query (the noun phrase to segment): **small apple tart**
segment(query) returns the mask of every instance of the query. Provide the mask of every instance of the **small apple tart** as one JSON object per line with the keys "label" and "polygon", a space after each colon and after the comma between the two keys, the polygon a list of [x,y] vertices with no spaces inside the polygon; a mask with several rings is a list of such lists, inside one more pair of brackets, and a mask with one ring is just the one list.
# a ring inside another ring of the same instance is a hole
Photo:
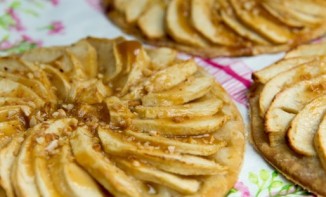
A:
{"label": "small apple tart", "polygon": [[320,44],[303,45],[287,53],[284,58],[274,64],[254,73],[253,76],[255,82],[251,90],[250,95],[251,135],[253,144],[266,160],[283,174],[288,179],[308,190],[320,196],[326,196],[326,190],[325,186],[326,180],[326,43],[318,43]]}
{"label": "small apple tart", "polygon": [[130,41],[119,38],[111,40],[98,38],[86,38],[72,45],[47,48],[36,48],[18,56],[0,58],[0,183],[2,196],[12,197],[41,196],[91,197],[108,196],[126,197],[213,196],[224,196],[232,187],[237,179],[243,159],[245,139],[243,121],[233,102],[221,86],[192,60],[178,60],[176,51],[166,48],[146,49],[137,41]]}
{"label": "small apple tart", "polygon": [[273,53],[287,50],[301,44],[322,36],[326,33],[326,2],[322,0],[308,1],[310,0],[266,0],[102,0],[109,18],[126,33],[131,34],[144,41],[150,44],[161,46],[167,46],[198,56],[208,57],[225,56],[230,56],[253,55],[264,53]]}

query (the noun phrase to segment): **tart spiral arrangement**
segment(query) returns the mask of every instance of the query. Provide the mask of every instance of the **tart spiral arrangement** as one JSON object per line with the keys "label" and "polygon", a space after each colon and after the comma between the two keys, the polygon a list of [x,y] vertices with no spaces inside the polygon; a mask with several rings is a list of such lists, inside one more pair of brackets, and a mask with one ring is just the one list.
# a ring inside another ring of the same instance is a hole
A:
{"label": "tart spiral arrangement", "polygon": [[326,43],[318,43],[320,44],[303,45],[287,53],[285,58],[268,67],[254,73],[253,77],[255,82],[250,95],[251,117],[252,137],[254,146],[265,158],[268,161],[289,179],[310,191],[321,196],[326,196],[326,190],[325,186],[326,178],[326,83]]}
{"label": "tart spiral arrangement", "polygon": [[1,194],[8,197],[39,196],[83,196],[87,197],[104,196],[224,196],[237,180],[244,153],[244,129],[241,117],[226,92],[192,60],[178,60],[176,51],[167,48],[145,49],[138,41],[129,41],[119,38],[112,40],[96,38],[86,38],[70,46],[34,49],[18,56],[0,58],[0,65],[0,112],[1,116],[0,147],[0,178]]}
{"label": "tart spiral arrangement", "polygon": [[104,5],[107,9],[108,17],[118,26],[124,31],[154,45],[171,47],[195,55],[206,57],[252,55],[284,51],[293,47],[324,35],[326,31],[326,2],[322,0],[311,1],[307,0],[291,0],[287,1],[277,0],[104,0]]}

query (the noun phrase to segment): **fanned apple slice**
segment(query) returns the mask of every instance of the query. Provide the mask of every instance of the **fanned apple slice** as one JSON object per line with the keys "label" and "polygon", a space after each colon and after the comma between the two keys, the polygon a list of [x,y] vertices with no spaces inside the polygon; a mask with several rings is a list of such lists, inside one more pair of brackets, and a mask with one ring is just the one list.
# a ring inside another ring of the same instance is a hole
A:
{"label": "fanned apple slice", "polygon": [[0,122],[0,138],[9,137],[10,137],[24,130],[24,126],[22,122],[18,120],[8,120],[10,121]]}
{"label": "fanned apple slice", "polygon": [[113,154],[117,156],[122,155],[126,155],[135,156],[146,160],[154,166],[165,171],[166,171],[182,175],[202,175],[223,174],[225,173],[226,167],[220,165],[210,160],[195,156],[178,154],[174,153],[166,153],[161,150],[157,149],[151,149],[148,147],[143,146],[139,146],[134,143],[124,140],[121,135],[113,132],[112,130],[108,129],[98,128],[98,134],[105,152],[109,154]]}
{"label": "fanned apple slice", "polygon": [[46,73],[49,79],[56,89],[56,93],[57,93],[59,98],[64,99],[66,98],[66,95],[68,95],[71,88],[71,86],[67,77],[57,69],[54,68],[54,67],[46,65],[45,66],[44,64],[43,69]]}
{"label": "fanned apple slice", "polygon": [[120,73],[122,69],[121,64],[117,63],[117,59],[116,61],[117,55],[117,44],[124,41],[125,40],[121,37],[118,38],[113,40],[97,38],[89,37],[85,39],[96,49],[97,55],[98,69],[99,73],[103,73],[103,79],[106,83],[107,82],[114,78]]}
{"label": "fanned apple slice", "polygon": [[265,84],[264,88],[261,92],[259,99],[259,104],[261,116],[263,117],[266,111],[272,102],[276,94],[280,92],[283,89],[303,80],[308,80],[317,77],[321,75],[326,74],[326,58],[322,58],[322,59],[304,64],[301,65],[289,70],[282,73],[273,78]]}
{"label": "fanned apple slice", "polygon": [[197,70],[197,66],[194,60],[193,61],[192,59],[187,61],[176,64],[160,71],[159,71],[151,76],[145,83],[145,88],[147,92],[159,92],[167,90],[179,84],[184,81],[190,76],[194,74]]}
{"label": "fanned apple slice", "polygon": [[237,45],[241,39],[237,36],[226,26],[225,26],[216,10],[215,4],[215,0],[191,0],[191,21],[195,29],[212,42],[216,44],[231,46]]}
{"label": "fanned apple slice", "polygon": [[158,145],[162,147],[166,147],[167,149],[170,147],[174,148],[174,152],[176,153],[185,154],[189,154],[203,156],[207,156],[211,155],[215,153],[226,145],[226,142],[221,141],[219,142],[214,142],[214,140],[211,144],[197,143],[199,142],[193,143],[189,143],[181,141],[182,140],[172,139],[156,135],[157,136],[152,136],[148,134],[139,132],[135,132],[130,130],[125,130],[126,134],[132,137],[127,139],[134,139],[145,143],[147,142]]}
{"label": "fanned apple slice", "polygon": [[8,79],[0,79],[0,87],[2,87],[0,91],[0,96],[4,96],[15,97],[24,98],[28,99],[32,101],[39,107],[43,106],[45,103],[43,99],[39,96],[32,90],[26,86]]}
{"label": "fanned apple slice", "polygon": [[325,2],[321,0],[313,0],[315,1],[307,0],[299,0],[301,1],[293,0],[289,0],[287,1],[283,1],[285,6],[291,6],[291,8],[298,11],[299,12],[305,13],[305,14],[323,18],[325,19],[326,15],[326,2]]}
{"label": "fanned apple slice", "polygon": [[12,57],[2,57],[0,60],[0,71],[4,72],[13,73],[25,73],[32,72],[32,70],[27,66],[26,65],[21,59]]}
{"label": "fanned apple slice", "polygon": [[16,120],[22,124],[23,124],[24,120],[24,117],[22,117],[23,113],[25,116],[29,116],[32,112],[33,110],[30,106],[26,105],[8,105],[0,107],[0,121],[2,122],[8,120]]}
{"label": "fanned apple slice", "polygon": [[297,57],[301,57],[318,56],[322,56],[326,55],[326,44],[323,42],[319,43],[311,44],[307,45],[303,45],[299,46],[293,50],[292,50],[286,54],[284,58],[287,59]]}
{"label": "fanned apple slice", "polygon": [[41,63],[50,63],[56,60],[62,56],[63,55],[64,47],[50,47],[46,48],[35,48],[24,53],[23,53],[21,58],[23,61]]}
{"label": "fanned apple slice", "polygon": [[48,154],[54,154],[55,150],[59,144],[59,138],[64,134],[63,131],[67,134],[72,131],[72,127],[77,126],[77,120],[72,118],[66,118],[44,123],[47,126],[42,130],[38,132],[35,138],[35,142],[32,148],[32,159],[33,157],[32,167],[35,174],[35,182],[37,185],[38,190],[41,196],[58,197],[60,195],[53,182],[50,173],[52,166],[48,166]]}
{"label": "fanned apple slice", "polygon": [[50,158],[49,163],[52,168],[50,171],[51,177],[54,185],[60,194],[60,196],[69,197],[87,197],[91,196],[98,197],[105,196],[101,192],[97,184],[90,175],[86,172],[79,166],[73,161],[73,157],[69,143],[64,142],[64,143],[59,149],[60,154],[56,154]]}
{"label": "fanned apple slice", "polygon": [[197,180],[188,178],[186,178],[171,174],[154,168],[144,164],[135,160],[134,162],[121,159],[117,159],[116,161],[120,167],[130,174],[141,180],[150,182],[155,183],[169,187],[182,194],[192,194],[198,191],[200,186],[200,184]]}
{"label": "fanned apple slice", "polygon": [[241,22],[240,22],[232,11],[226,11],[223,9],[222,8],[220,12],[222,20],[225,22],[226,26],[227,25],[233,30],[241,36],[246,38],[252,41],[260,44],[265,45],[269,44],[269,40],[268,42],[265,38],[258,34],[254,31],[249,28]]}
{"label": "fanned apple slice", "polygon": [[320,161],[321,161],[322,165],[325,171],[326,169],[326,131],[326,117],[324,114],[324,116],[322,119],[318,129],[314,137],[314,146]]}
{"label": "fanned apple slice", "polygon": [[166,18],[166,26],[167,30],[171,37],[177,41],[178,42],[186,44],[195,46],[202,47],[206,46],[207,44],[206,40],[203,39],[189,23],[188,19],[190,10],[189,4],[191,0],[171,0],[168,5],[167,9]]}
{"label": "fanned apple slice", "polygon": [[112,2],[110,1],[114,6],[116,9],[123,13],[125,13],[127,6],[129,2],[129,0],[113,0]]}
{"label": "fanned apple slice", "polygon": [[151,67],[155,70],[159,70],[166,67],[170,65],[176,60],[177,56],[177,51],[169,48],[165,48],[161,47],[160,48],[150,49],[146,49],[146,51],[150,58],[152,65],[151,63]]}
{"label": "fanned apple slice", "polygon": [[213,83],[213,79],[212,78],[204,77],[199,77],[194,79],[190,79],[184,83],[181,84],[169,90],[163,92],[155,93],[150,93],[142,98],[142,104],[145,106],[167,106],[183,104],[201,97],[203,96],[210,90]]}
{"label": "fanned apple slice", "polygon": [[182,120],[181,122],[165,119],[154,119],[156,120],[148,119],[132,119],[132,126],[138,130],[145,132],[156,131],[161,134],[168,135],[197,135],[214,132],[221,128],[229,119],[229,116],[219,115],[214,115],[216,116],[198,118],[190,120]]}
{"label": "fanned apple slice", "polygon": [[152,119],[156,118],[160,119],[163,118],[184,117],[191,117],[189,118],[195,117],[210,116],[216,114],[222,107],[223,103],[221,100],[215,99],[205,99],[205,100],[189,103],[182,105],[170,106],[164,107],[166,106],[156,107],[137,106],[136,105],[135,110],[141,118],[145,118]]}
{"label": "fanned apple slice", "polygon": [[32,194],[36,196],[40,196],[37,186],[35,182],[35,173],[33,167],[32,149],[33,149],[35,133],[40,129],[42,124],[40,124],[27,131],[28,132],[27,136],[22,144],[19,152],[13,164],[11,174],[11,179],[14,190],[16,195],[19,196],[28,196]]}
{"label": "fanned apple slice", "polygon": [[1,106],[5,105],[9,106],[7,105],[26,105],[32,108],[35,108],[36,106],[34,102],[33,101],[29,101],[23,98],[13,97],[0,97],[0,104]]}
{"label": "fanned apple slice", "polygon": [[279,93],[275,98],[268,110],[265,117],[265,129],[269,136],[270,142],[273,145],[277,144],[279,140],[284,140],[285,133],[294,117],[306,104],[310,102],[317,97],[326,93],[326,75],[323,75],[317,78],[305,81],[303,81],[292,86]]}
{"label": "fanned apple slice", "polygon": [[[231,0],[231,4],[235,11],[237,15],[244,23],[252,28],[266,38],[275,43],[280,44],[289,42],[292,38],[293,36],[291,32],[286,27],[282,27],[282,25],[276,23],[269,18],[267,18],[263,15],[260,12],[259,8],[255,6],[255,2],[251,1],[247,1],[244,3],[235,0]],[[249,4],[253,4],[253,7],[248,9],[249,8],[245,9],[244,6]],[[254,9],[258,9],[256,11],[252,10]],[[256,13],[258,14],[253,14]]]}
{"label": "fanned apple slice", "polygon": [[309,63],[308,62],[320,60],[320,59],[325,57],[321,56],[310,56],[308,57],[295,57],[288,59],[283,59],[275,63],[256,72],[253,75],[254,80],[264,84],[266,83],[274,77],[280,74],[281,73],[291,69],[305,63]]}
{"label": "fanned apple slice", "polygon": [[311,102],[302,109],[296,116],[291,123],[290,129],[288,130],[287,135],[289,140],[289,144],[292,149],[296,152],[303,155],[308,156],[315,156],[316,154],[313,143],[314,141],[314,137],[318,129],[319,125],[323,118],[325,114],[326,110],[326,96],[320,96]]}
{"label": "fanned apple slice", "polygon": [[12,138],[12,140],[4,147],[0,150],[0,173],[1,185],[2,187],[5,191],[7,197],[15,197],[15,195],[10,176],[10,174],[12,170],[12,166],[14,162],[16,157],[16,153],[19,151],[21,144],[24,140],[23,133]]}
{"label": "fanned apple slice", "polygon": [[130,23],[132,23],[136,22],[141,15],[145,10],[150,2],[149,0],[129,0],[128,4],[126,6],[125,13],[127,22]]}
{"label": "fanned apple slice", "polygon": [[93,147],[99,147],[100,145],[91,134],[85,127],[79,127],[74,133],[70,139],[70,143],[72,147],[72,151],[78,164],[80,165],[102,185],[109,191],[114,195],[119,196],[124,196],[137,197],[142,196],[137,189],[133,180],[129,177],[121,170],[115,166],[113,162],[112,162],[101,153],[102,152]]}
{"label": "fanned apple slice", "polygon": [[17,82],[26,86],[33,90],[36,94],[46,101],[53,103],[55,102],[56,98],[56,97],[52,90],[48,90],[46,86],[40,81],[36,79],[34,79],[34,75],[32,73],[31,74],[26,76],[31,78],[29,78],[23,77],[16,74],[12,74],[4,72],[0,72],[0,78],[7,79]]}
{"label": "fanned apple slice", "polygon": [[145,35],[150,39],[158,39],[164,37],[166,33],[165,30],[165,23],[164,25],[165,19],[165,8],[163,4],[157,3],[153,3],[155,4],[150,5],[139,18],[137,22],[139,27],[144,34]]}
{"label": "fanned apple slice", "polygon": [[86,40],[81,40],[76,43],[68,48],[67,50],[73,54],[74,54],[77,59],[81,62],[83,69],[86,75],[90,77],[96,77],[98,73],[97,54],[95,48]]}

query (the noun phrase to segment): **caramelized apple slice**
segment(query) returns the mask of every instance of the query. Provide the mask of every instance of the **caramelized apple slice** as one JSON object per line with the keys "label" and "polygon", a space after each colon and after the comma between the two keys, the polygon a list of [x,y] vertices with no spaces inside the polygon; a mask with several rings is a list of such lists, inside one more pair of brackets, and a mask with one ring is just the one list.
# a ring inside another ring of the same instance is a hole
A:
{"label": "caramelized apple slice", "polygon": [[179,84],[184,81],[190,76],[194,74],[197,70],[197,66],[194,60],[189,60],[178,64],[176,64],[163,70],[159,71],[151,76],[148,81],[145,82],[145,88],[147,92],[160,92],[171,88]]}
{"label": "caramelized apple slice", "polygon": [[141,180],[150,182],[155,183],[166,186],[174,190],[183,194],[192,194],[198,191],[200,186],[200,184],[197,180],[188,178],[185,178],[175,175],[162,171],[141,163],[135,160],[132,162],[133,161],[128,161],[121,159],[119,159],[115,161],[117,161],[118,165],[128,173]]}
{"label": "caramelized apple slice", "polygon": [[291,69],[300,65],[306,63],[316,60],[316,61],[324,57],[315,56],[311,56],[309,57],[296,57],[288,59],[283,59],[277,62],[254,73],[253,76],[254,80],[264,84],[266,83],[274,77],[281,73]]}
{"label": "caramelized apple slice", "polygon": [[143,13],[150,2],[149,0],[129,0],[128,5],[127,3],[125,12],[126,16],[126,20],[128,23],[132,23],[136,22],[141,15]]}
{"label": "caramelized apple slice", "polygon": [[197,33],[195,29],[189,24],[188,19],[190,10],[189,6],[190,0],[171,0],[168,5],[166,19],[166,27],[168,32],[170,36],[178,42],[185,44],[190,45],[201,47],[203,47],[207,45],[206,41],[198,34]]}
{"label": "caramelized apple slice", "polygon": [[77,124],[77,119],[67,118],[65,119],[57,119],[59,120],[49,122],[49,126],[42,131],[38,131],[32,151],[33,162],[32,163],[33,170],[35,174],[35,181],[37,185],[38,190],[41,196],[50,196],[55,197],[60,195],[52,180],[54,178],[50,176],[50,172],[55,169],[50,169],[51,165],[48,165],[48,159],[49,155],[54,154],[59,154],[55,153],[56,149],[59,145],[60,136],[64,135],[63,130],[65,133],[65,135],[72,131],[72,127],[75,127]]}
{"label": "caramelized apple slice", "polygon": [[0,72],[0,78],[10,79],[11,80],[19,83],[24,85],[28,87],[35,92],[39,96],[46,101],[53,103],[56,101],[56,97],[52,90],[47,89],[47,87],[40,81],[36,79],[34,79],[34,75],[32,73],[31,74],[26,76],[31,78],[29,78],[23,77],[17,74],[12,74],[5,72]]}
{"label": "caramelized apple slice", "polygon": [[311,44],[307,45],[303,45],[299,46],[293,50],[292,50],[285,55],[285,59],[293,58],[295,57],[299,57],[316,56],[322,56],[326,55],[326,44],[322,42],[322,43]]}
{"label": "caramelized apple slice", "polygon": [[315,135],[314,140],[314,146],[320,160],[325,171],[326,169],[326,132],[325,134],[326,128],[326,116],[324,115],[323,119],[322,119],[318,129]]}
{"label": "caramelized apple slice", "polygon": [[[289,42],[292,38],[292,33],[286,27],[282,27],[282,25],[278,24],[271,20],[271,18],[267,18],[263,15],[259,12],[261,12],[260,8],[256,7],[255,2],[253,1],[245,1],[245,3],[241,3],[241,2],[235,0],[231,0],[231,4],[235,11],[237,15],[241,20],[243,22],[247,25],[252,28],[263,36],[270,40],[271,41],[280,44]],[[244,8],[244,6],[249,4],[253,4],[251,8]],[[256,9],[258,10],[253,10]],[[256,13],[258,14],[253,14]]]}
{"label": "caramelized apple slice", "polygon": [[174,49],[159,47],[161,48],[150,49],[146,49],[146,51],[148,55],[150,58],[152,65],[151,63],[151,67],[155,70],[159,70],[166,67],[170,65],[176,60],[177,56],[177,51],[173,50]]}
{"label": "caramelized apple slice", "polygon": [[271,145],[277,144],[279,140],[284,140],[285,133],[294,117],[306,104],[310,102],[317,97],[326,93],[326,89],[325,85],[326,79],[326,75],[321,75],[323,76],[317,78],[306,81],[303,81],[292,86],[279,93],[275,98],[271,105],[266,114],[265,121],[265,128],[268,133]]}
{"label": "caramelized apple slice", "polygon": [[287,134],[289,141],[289,143],[293,150],[298,153],[307,156],[315,156],[316,154],[313,143],[315,134],[317,132],[319,125],[323,118],[325,114],[326,110],[326,96],[320,96],[311,102],[302,109],[296,116],[291,123],[290,129],[289,129]]}
{"label": "caramelized apple slice", "polygon": [[122,136],[108,129],[98,128],[98,134],[101,141],[104,149],[106,153],[115,155],[117,156],[122,155],[126,155],[135,156],[146,160],[154,166],[165,171],[174,173],[182,175],[201,175],[224,174],[226,169],[226,168],[212,161],[199,157],[189,155],[185,155],[173,153],[166,153],[159,149],[151,149],[148,147],[143,146],[141,147],[135,144],[136,143],[129,142],[123,139]]}
{"label": "caramelized apple slice", "polygon": [[15,193],[18,196],[28,196],[31,194],[38,196],[40,196],[35,180],[35,172],[33,168],[33,164],[32,149],[33,151],[35,133],[40,129],[41,129],[41,124],[38,124],[40,125],[34,127],[28,131],[28,135],[25,139],[21,146],[20,150],[13,164],[12,170],[11,173],[11,179]]}
{"label": "caramelized apple slice", "polygon": [[168,135],[197,135],[214,132],[221,128],[229,119],[229,116],[219,115],[214,115],[216,116],[198,118],[189,120],[181,118],[180,123],[178,119],[176,121],[165,119],[154,119],[156,120],[148,119],[132,119],[132,126],[140,131],[149,132],[154,130],[161,134]]}
{"label": "caramelized apple slice", "polygon": [[169,90],[163,92],[155,93],[151,93],[147,95],[142,98],[142,104],[145,106],[167,106],[183,104],[201,97],[205,95],[211,88],[213,81],[213,79],[206,77],[199,77],[194,79],[190,79],[184,83],[181,84]]}
{"label": "caramelized apple slice", "polygon": [[23,133],[12,138],[12,140],[4,147],[0,150],[0,173],[1,185],[5,192],[7,197],[15,197],[15,195],[10,176],[11,170],[12,172],[12,166],[14,162],[16,157],[16,153],[19,151],[21,144],[24,140]]}
{"label": "caramelized apple slice", "polygon": [[59,151],[60,153],[55,155],[51,157],[49,163],[53,167],[50,172],[51,176],[53,182],[60,194],[60,196],[69,197],[87,197],[91,196],[98,197],[105,196],[101,192],[97,184],[90,175],[86,172],[79,166],[73,161],[73,156],[71,152],[70,145],[65,142],[60,148]]}
{"label": "caramelized apple slice", "polygon": [[23,61],[41,63],[49,63],[53,62],[59,58],[63,55],[64,47],[49,47],[45,48],[35,48],[24,53],[23,53],[21,58]]}
{"label": "caramelized apple slice", "polygon": [[72,147],[72,152],[76,159],[77,163],[81,166],[102,185],[109,191],[114,195],[119,196],[126,196],[135,197],[142,196],[137,189],[133,180],[129,177],[121,170],[115,166],[113,162],[112,162],[102,154],[100,150],[94,148],[100,146],[100,145],[86,128],[80,126],[74,133],[70,140],[70,143]]}
{"label": "caramelized apple slice", "polygon": [[301,65],[289,70],[282,73],[276,76],[266,83],[261,93],[259,98],[259,102],[260,112],[262,116],[263,117],[266,111],[270,105],[274,98],[276,94],[280,92],[283,89],[303,80],[308,80],[317,77],[321,75],[326,74],[326,58],[322,58],[322,59],[304,64]]}
{"label": "caramelized apple slice", "polygon": [[31,68],[30,68],[20,59],[12,57],[2,57],[0,60],[0,71],[10,73],[25,73],[32,72]]}
{"label": "caramelized apple slice", "polygon": [[165,6],[159,3],[155,3],[151,5],[150,5],[148,9],[145,10],[143,14],[139,17],[138,21],[138,25],[141,30],[145,36],[146,36],[150,39],[158,39],[164,37],[166,33],[165,30],[165,23],[164,25],[165,19]]}
{"label": "caramelized apple slice", "polygon": [[121,68],[121,64],[118,64],[116,59],[117,57],[117,52],[116,45],[124,40],[122,37],[113,40],[97,38],[89,37],[85,39],[96,49],[98,66],[98,71],[103,74],[103,80],[106,82],[112,79],[118,75],[121,71],[122,67]]}
{"label": "caramelized apple slice", "polygon": [[191,21],[195,29],[212,42],[218,44],[230,46],[239,44],[240,39],[233,32],[224,25],[218,13],[215,9],[216,9],[215,4],[215,0],[191,0]]}
{"label": "caramelized apple slice", "polygon": [[56,89],[55,89],[58,96],[60,98],[64,100],[69,93],[71,86],[67,77],[57,69],[54,68],[54,67],[46,65],[45,66],[44,64],[43,69],[46,73],[49,79],[52,83]]}
{"label": "caramelized apple slice", "polygon": [[26,105],[32,108],[35,108],[35,103],[33,101],[29,101],[23,98],[13,97],[0,97],[0,104],[1,106],[5,105],[9,106],[7,105]]}
{"label": "caramelized apple slice", "polygon": [[152,135],[146,133],[136,132],[129,130],[125,130],[126,134],[132,138],[127,137],[129,138],[126,139],[134,139],[142,142],[145,143],[155,144],[168,149],[170,147],[174,148],[174,152],[176,153],[185,154],[189,154],[203,156],[207,156],[211,155],[215,153],[226,145],[226,142],[214,142],[213,140],[211,144],[200,143],[194,139],[192,140],[196,141],[193,143],[189,142],[183,142],[181,136],[181,140],[170,138],[165,137],[157,135],[155,136],[150,136]]}
{"label": "caramelized apple slice", "polygon": [[95,49],[91,44],[86,41],[88,40],[81,40],[76,43],[68,48],[67,50],[73,54],[81,63],[83,70],[88,77],[96,77],[98,73],[97,54]]}
{"label": "caramelized apple slice", "polygon": [[184,117],[195,117],[210,116],[216,114],[221,108],[223,104],[224,103],[220,100],[216,99],[206,99],[204,100],[195,102],[182,105],[170,106],[164,107],[166,106],[156,107],[137,106],[136,105],[135,110],[141,118],[155,119],[156,118],[160,119],[163,118]]}

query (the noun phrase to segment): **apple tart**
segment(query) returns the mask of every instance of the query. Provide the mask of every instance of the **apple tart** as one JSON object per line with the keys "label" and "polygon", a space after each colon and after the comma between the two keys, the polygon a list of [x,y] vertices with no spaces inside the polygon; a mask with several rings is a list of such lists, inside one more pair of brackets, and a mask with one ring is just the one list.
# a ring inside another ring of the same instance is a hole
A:
{"label": "apple tart", "polygon": [[268,67],[254,73],[253,76],[255,82],[250,92],[251,126],[252,143],[263,156],[271,164],[293,182],[314,193],[321,196],[326,196],[326,190],[325,186],[326,178],[326,86],[326,43],[318,43],[320,44],[303,45],[287,53],[283,59]]}
{"label": "apple tart", "polygon": [[284,51],[321,36],[326,32],[326,2],[322,0],[311,1],[307,0],[290,0],[286,1],[278,0],[104,0],[103,3],[107,10],[107,14],[110,19],[125,32],[131,34],[144,41],[150,44],[161,46],[168,46],[191,54],[205,57],[228,56],[254,55],[264,53],[270,53]]}
{"label": "apple tart", "polygon": [[104,196],[158,196],[224,196],[237,180],[243,159],[245,137],[242,119],[233,102],[221,86],[192,60],[178,60],[176,51],[166,48],[146,49],[137,41],[130,41],[119,38],[113,40],[98,38],[85,38],[70,46],[62,46],[47,48],[36,48],[18,56],[0,58],[0,128],[0,178],[1,194],[8,197],[39,196],[83,196],[87,197]]}

